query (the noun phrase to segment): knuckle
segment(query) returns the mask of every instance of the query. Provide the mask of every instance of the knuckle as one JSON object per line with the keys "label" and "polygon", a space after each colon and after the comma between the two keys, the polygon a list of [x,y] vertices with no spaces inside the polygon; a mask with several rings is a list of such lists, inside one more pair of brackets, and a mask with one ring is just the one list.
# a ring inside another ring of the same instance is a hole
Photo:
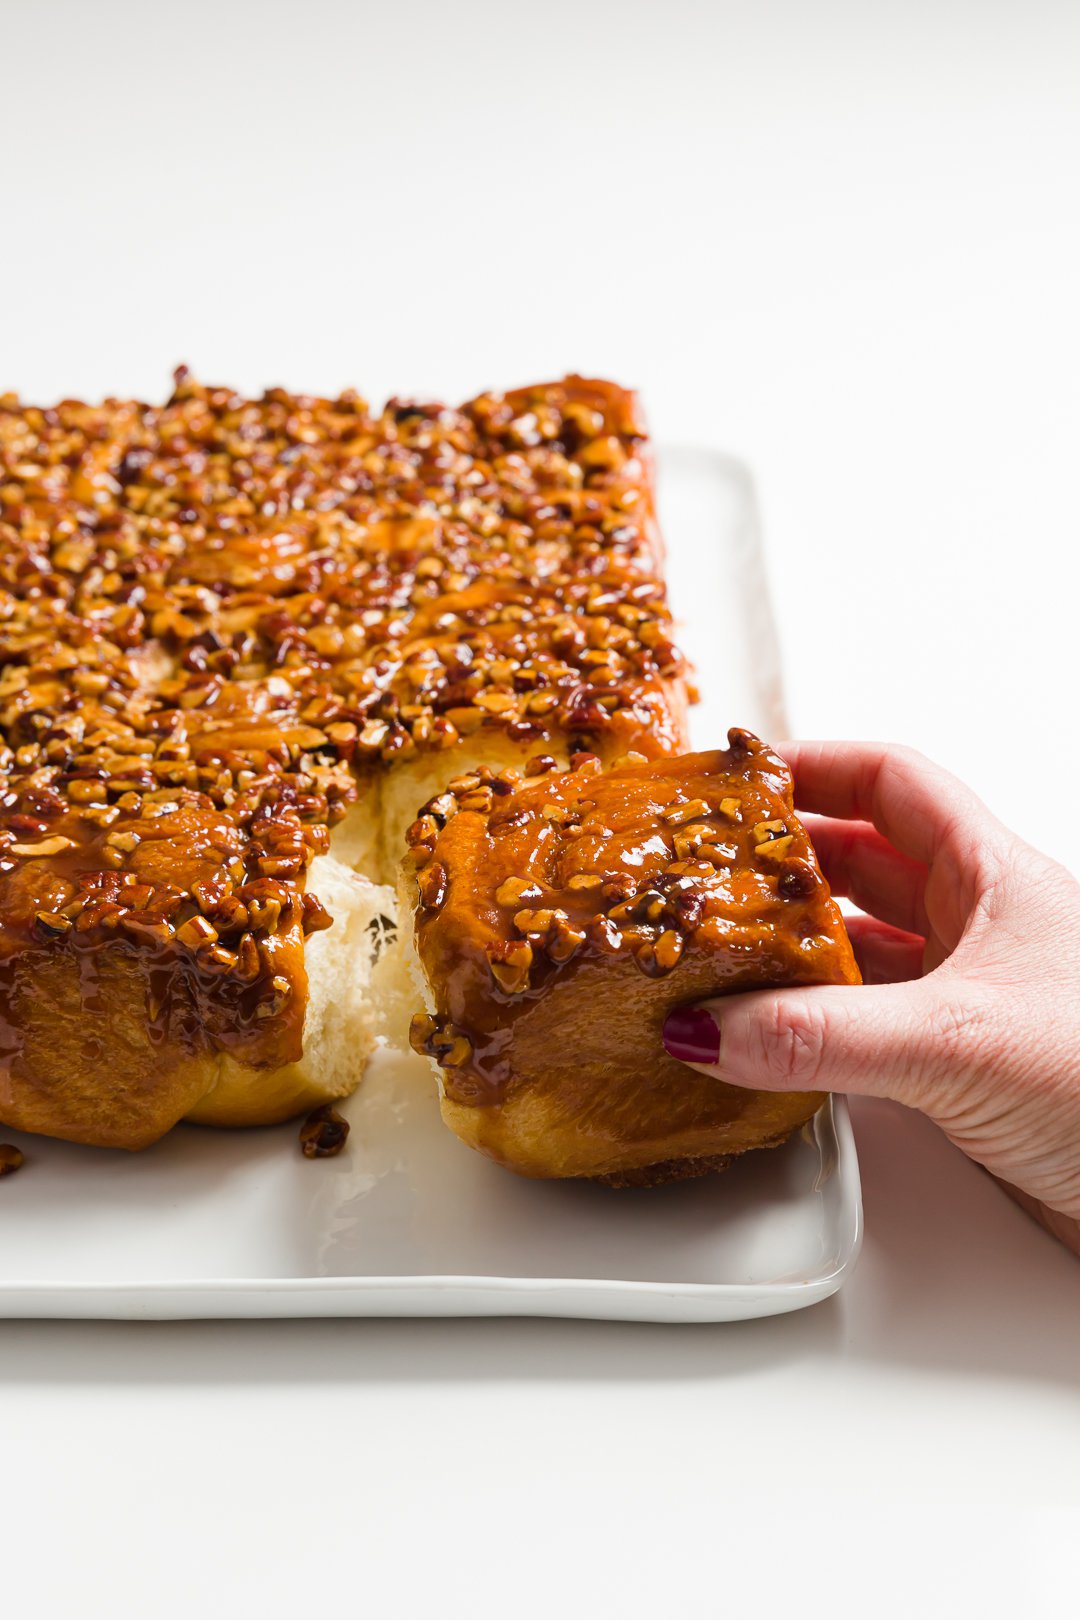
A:
{"label": "knuckle", "polygon": [[918,749],[906,744],[890,744],[888,750],[888,759],[899,768],[910,773],[922,773],[929,769],[934,768],[930,759]]}
{"label": "knuckle", "polygon": [[819,1088],[825,1058],[826,1022],[807,997],[799,996],[797,1003],[780,994],[768,1004],[763,1018],[754,1021],[750,1055],[752,1067],[764,1085],[780,1090],[814,1090]]}

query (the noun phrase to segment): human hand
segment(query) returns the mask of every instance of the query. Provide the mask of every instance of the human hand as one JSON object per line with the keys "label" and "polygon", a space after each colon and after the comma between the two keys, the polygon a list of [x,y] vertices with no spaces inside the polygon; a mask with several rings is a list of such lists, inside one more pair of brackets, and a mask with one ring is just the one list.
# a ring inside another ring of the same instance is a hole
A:
{"label": "human hand", "polygon": [[867,915],[846,919],[865,985],[790,988],[724,996],[672,1012],[663,1039],[670,1054],[728,1083],[764,1090],[824,1090],[887,1097],[922,1111],[1068,1246],[1080,1255],[1080,886],[1066,870],[1010,833],[962,783],[915,752],[874,743],[791,743],[779,749],[794,769],[796,800],[834,894],[849,897]]}

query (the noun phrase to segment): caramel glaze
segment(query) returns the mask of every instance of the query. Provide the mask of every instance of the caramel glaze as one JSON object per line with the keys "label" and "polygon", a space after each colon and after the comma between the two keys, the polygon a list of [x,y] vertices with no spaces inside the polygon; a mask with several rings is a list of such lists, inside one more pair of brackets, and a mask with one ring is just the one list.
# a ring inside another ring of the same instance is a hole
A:
{"label": "caramel glaze", "polygon": [[306,994],[302,936],[332,920],[305,887],[308,865],[348,806],[382,770],[431,750],[454,750],[476,732],[500,732],[526,752],[554,739],[605,753],[632,746],[652,755],[679,746],[684,665],[672,642],[644,431],[633,395],[611,384],[578,378],[475,399],[458,409],[394,399],[379,413],[350,391],[331,401],[272,389],[259,400],[196,384],[182,368],[165,406],[113,400],[37,408],[0,395],[0,1060],[0,1119],[48,1130],[49,1103],[21,1108],[18,1085],[47,1090],[42,1061],[28,1062],[26,1044],[44,990],[77,983],[88,1016],[107,1017],[102,984],[143,978],[149,1037],[164,1050],[226,1050],[264,1068],[299,1056]]}
{"label": "caramel glaze", "polygon": [[[598,1146],[616,1155],[599,1173],[621,1168],[618,1150],[679,1129],[728,1125],[761,1104],[761,1095],[697,1079],[664,1055],[658,1036],[664,1013],[682,1000],[771,984],[854,982],[858,976],[845,930],[805,831],[794,814],[790,773],[782,760],[749,732],[732,730],[727,751],[648,761],[636,756],[604,772],[595,757],[578,757],[567,774],[537,759],[526,778],[465,779],[428,809],[410,834],[417,873],[416,940],[436,1009],[413,1019],[412,1043],[439,1063],[449,1103],[496,1116],[529,1089],[569,1085],[576,1095],[559,1106],[585,1113]],[[504,1122],[474,1143],[527,1173],[560,1173],[517,1158]],[[619,1043],[629,1043],[631,1074],[619,1075]],[[554,1055],[562,1044],[575,1075]]]}

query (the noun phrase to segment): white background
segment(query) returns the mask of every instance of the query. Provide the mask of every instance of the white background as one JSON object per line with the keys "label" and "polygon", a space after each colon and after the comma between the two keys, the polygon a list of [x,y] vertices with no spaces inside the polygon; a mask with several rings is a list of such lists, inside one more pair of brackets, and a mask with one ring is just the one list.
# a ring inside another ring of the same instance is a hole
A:
{"label": "white background", "polygon": [[[181,358],[211,381],[457,395],[579,368],[640,386],[658,435],[718,445],[745,458],[758,478],[794,721],[800,734],[882,735],[919,745],[970,780],[1005,820],[1075,867],[1080,381],[1080,8],[1064,0],[578,3],[58,3],[0,0],[0,384],[28,395],[162,393]],[[869,1233],[858,1273],[841,1297],[799,1317],[733,1327],[682,1329],[548,1323],[0,1326],[0,1520],[5,1608],[22,1615],[280,1615],[335,1608],[375,1615],[933,1614],[1053,1613],[1075,1608],[1080,1497],[1080,1271],[924,1124],[887,1105],[856,1109]]]}

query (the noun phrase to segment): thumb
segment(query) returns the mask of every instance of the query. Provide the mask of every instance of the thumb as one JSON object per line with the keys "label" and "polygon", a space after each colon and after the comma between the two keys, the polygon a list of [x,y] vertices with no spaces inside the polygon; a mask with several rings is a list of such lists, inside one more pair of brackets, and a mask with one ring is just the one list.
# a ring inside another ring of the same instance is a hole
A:
{"label": "thumb", "polygon": [[663,1039],[668,1054],[727,1083],[755,1089],[777,1091],[838,1091],[885,1097],[928,1111],[957,1085],[958,1073],[971,1067],[972,1051],[962,1051],[969,1029],[979,1021],[954,1011],[934,974],[922,980],[878,986],[811,986],[729,995],[674,1009],[664,1024]]}

